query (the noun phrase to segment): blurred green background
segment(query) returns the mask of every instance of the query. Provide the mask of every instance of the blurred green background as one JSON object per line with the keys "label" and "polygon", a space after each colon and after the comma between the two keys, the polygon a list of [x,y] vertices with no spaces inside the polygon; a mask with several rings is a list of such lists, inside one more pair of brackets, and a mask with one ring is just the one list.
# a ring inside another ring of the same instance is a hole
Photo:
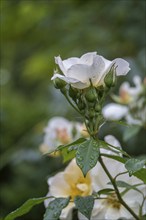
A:
{"label": "blurred green background", "polygon": [[[125,79],[131,82],[133,75],[138,74],[143,78],[145,70],[145,47],[146,31],[145,27],[146,11],[146,0],[36,0],[1,0],[1,83],[1,134],[0,138],[1,144],[1,159],[0,163],[1,181],[1,196],[0,200],[1,204],[1,218],[18,207],[29,198],[45,196],[48,190],[47,178],[58,171],[62,163],[61,158],[60,160],[42,156],[39,150],[39,146],[43,139],[43,129],[49,119],[54,116],[64,116],[71,120],[82,120],[79,116],[68,104],[64,98],[58,91],[54,89],[50,79],[55,68],[54,57],[60,55],[64,59],[73,56],[80,56],[87,52],[96,51],[108,59],[113,59],[120,56],[130,62],[131,70],[126,78],[121,77],[114,91],[118,91],[118,87]],[[138,135],[132,139],[126,142],[121,142],[125,150],[133,155],[140,155],[145,153],[144,138],[145,132],[142,128]],[[106,134],[112,133],[122,141],[122,133],[125,127],[112,124],[107,124],[101,132],[101,138]],[[18,219],[29,220],[41,220],[45,210],[43,204],[33,209],[30,213]]]}

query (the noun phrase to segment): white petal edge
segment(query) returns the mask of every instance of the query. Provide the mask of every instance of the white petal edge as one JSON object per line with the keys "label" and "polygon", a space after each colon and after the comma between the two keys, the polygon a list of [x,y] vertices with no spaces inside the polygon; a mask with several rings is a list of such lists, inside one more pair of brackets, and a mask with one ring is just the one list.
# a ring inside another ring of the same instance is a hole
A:
{"label": "white petal edge", "polygon": [[63,64],[63,62],[60,56],[56,57],[55,58],[55,62],[59,67],[64,74],[65,76],[67,71]]}
{"label": "white petal edge", "polygon": [[81,56],[80,61],[81,64],[92,65],[94,57],[96,56],[97,52],[90,52],[88,53],[87,53]]}
{"label": "white petal edge", "polygon": [[118,76],[122,75],[126,75],[131,69],[130,70],[129,64],[126,60],[119,58],[114,59],[112,62],[112,66],[115,62],[115,68],[117,65],[116,72],[117,77]]}
{"label": "white petal edge", "polygon": [[105,119],[110,120],[118,120],[122,118],[127,114],[128,110],[129,109],[125,106],[119,105],[120,104],[110,103],[103,107],[102,112],[103,115]]}

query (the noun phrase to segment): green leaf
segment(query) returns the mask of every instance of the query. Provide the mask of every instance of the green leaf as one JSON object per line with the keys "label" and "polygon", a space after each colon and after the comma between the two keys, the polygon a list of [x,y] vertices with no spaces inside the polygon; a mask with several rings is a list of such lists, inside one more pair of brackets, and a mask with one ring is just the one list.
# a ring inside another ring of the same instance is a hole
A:
{"label": "green leaf", "polygon": [[133,188],[133,186],[123,181],[118,180],[117,182],[116,180],[116,184],[118,187],[125,188],[129,188],[127,189],[132,188]]}
{"label": "green leaf", "polygon": [[44,216],[43,220],[58,220],[59,217],[63,208],[64,208],[69,204],[70,198],[70,197],[66,198],[57,198],[50,202],[48,206],[44,215]]}
{"label": "green leaf", "polygon": [[124,126],[129,127],[129,124],[125,122],[121,121],[111,120],[108,121],[114,123]]}
{"label": "green leaf", "polygon": [[42,197],[40,198],[33,198],[28,200],[20,207],[6,216],[4,220],[11,220],[15,219],[15,218],[23,215],[29,212],[33,207],[34,206],[41,203],[46,199],[49,197]]}
{"label": "green leaf", "polygon": [[85,138],[81,138],[69,144],[64,146],[62,145],[59,146],[58,149],[61,150],[61,153],[63,157],[63,162],[66,162],[74,158],[76,153],[76,151],[78,147],[78,145],[84,142],[85,142],[86,139]]}
{"label": "green leaf", "polygon": [[140,179],[146,184],[146,169],[144,168],[141,169],[133,174],[135,176]]}
{"label": "green leaf", "polygon": [[62,145],[58,146],[57,150],[62,150],[60,149],[66,148],[72,146],[78,145],[86,141],[86,139],[84,138],[80,138],[75,141],[71,143],[66,145]]}
{"label": "green leaf", "polygon": [[76,207],[83,215],[89,219],[90,219],[92,211],[94,204],[94,200],[93,196],[85,196],[87,197],[76,196],[74,200]]}
{"label": "green leaf", "polygon": [[87,172],[96,165],[96,164],[98,160],[100,151],[99,150],[99,143],[93,139],[90,139],[83,143],[79,145],[79,146],[76,153],[76,160],[77,164],[80,168],[82,171],[84,176],[86,176]]}
{"label": "green leaf", "polygon": [[103,153],[101,153],[101,156],[107,157],[118,161],[122,163],[124,163],[128,160],[127,159],[116,155],[112,155]]}
{"label": "green leaf", "polygon": [[95,194],[97,195],[101,195],[102,194],[107,195],[114,191],[114,189],[110,188],[107,188],[100,190]]}
{"label": "green leaf", "polygon": [[101,146],[99,147],[110,150],[116,153],[121,153],[127,157],[131,158],[130,157],[127,153],[128,152],[126,152],[120,148],[112,145],[113,144],[110,144],[104,141],[100,140],[100,142]]}
{"label": "green leaf", "polygon": [[146,162],[145,160],[141,160],[134,158],[130,159],[125,163],[126,170],[127,169],[128,170],[130,175],[131,175],[137,171],[138,171],[143,168]]}
{"label": "green leaf", "polygon": [[127,141],[139,132],[141,128],[140,126],[133,126],[126,128],[124,131],[124,137],[123,135],[124,141]]}
{"label": "green leaf", "polygon": [[[144,168],[143,168],[138,171],[133,173],[133,175],[141,180],[145,183],[146,183],[146,169]],[[111,158],[118,161],[122,163],[126,163],[127,159],[128,158],[124,158],[119,156],[106,154],[102,153],[101,156],[105,156],[106,157]]]}
{"label": "green leaf", "polygon": [[73,150],[69,150],[67,146],[65,149],[64,147],[61,151],[61,153],[63,157],[63,161],[64,163],[74,158],[76,154],[76,150],[72,149]]}

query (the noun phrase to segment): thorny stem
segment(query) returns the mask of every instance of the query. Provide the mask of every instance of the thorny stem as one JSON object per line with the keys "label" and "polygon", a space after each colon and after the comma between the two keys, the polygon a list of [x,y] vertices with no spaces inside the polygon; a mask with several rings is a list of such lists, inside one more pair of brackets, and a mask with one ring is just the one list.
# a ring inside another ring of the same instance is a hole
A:
{"label": "thorny stem", "polygon": [[99,161],[102,167],[109,178],[115,190],[115,192],[120,202],[131,214],[136,220],[139,220],[139,218],[133,211],[125,202],[122,198],[118,188],[116,184],[115,180],[111,175],[105,165],[103,161],[101,155],[99,158]]}

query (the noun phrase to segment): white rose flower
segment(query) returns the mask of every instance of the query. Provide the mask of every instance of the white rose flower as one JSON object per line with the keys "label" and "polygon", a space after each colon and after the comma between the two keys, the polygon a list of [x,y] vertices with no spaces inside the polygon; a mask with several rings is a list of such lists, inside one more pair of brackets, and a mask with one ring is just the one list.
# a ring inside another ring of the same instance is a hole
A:
{"label": "white rose flower", "polygon": [[[112,194],[101,200],[95,200],[94,207],[92,213],[92,215],[91,220],[107,220],[105,219],[110,220],[108,219],[116,220],[120,218],[132,219],[132,215],[129,212],[123,205],[119,203],[118,199],[115,193],[112,193]],[[139,213],[140,205],[142,204],[143,198],[141,194],[135,190],[131,189],[122,196],[123,199],[130,208],[138,215]],[[92,179],[94,175],[95,179],[92,181],[97,184],[96,185],[96,189],[97,191],[105,188],[112,188],[112,186],[108,184],[109,180],[107,176],[99,163],[98,163],[94,169],[93,167],[92,174]],[[103,157],[103,161],[113,177],[115,177],[118,173],[125,172],[126,170],[123,164],[119,162],[112,159],[106,158]],[[117,176],[117,180],[123,181],[127,183],[132,185],[137,184],[142,184],[142,181],[133,176],[131,177],[130,178],[128,174],[125,174],[118,177]],[[143,185],[138,187],[138,189],[145,194],[146,186]],[[80,219],[80,220],[85,219],[83,220],[87,219],[80,214],[79,213]],[[121,193],[124,192],[124,188],[119,188]],[[146,213],[146,210],[143,210],[144,214]]]}
{"label": "white rose flower", "polygon": [[143,90],[143,85],[140,77],[138,76],[134,76],[133,81],[133,82],[135,85],[134,87],[130,86],[131,85],[127,82],[122,83],[119,90],[119,96],[117,96],[113,95],[114,100],[119,103],[110,103],[103,107],[102,112],[103,115],[105,119],[110,120],[118,120],[124,118],[125,118],[128,124],[138,125],[142,125],[141,126],[146,124],[146,116],[145,118],[146,112],[146,107],[144,94]]}
{"label": "white rose flower", "polygon": [[128,112],[128,108],[129,107],[125,106],[119,104],[111,103],[109,104],[108,104],[102,109],[102,113],[105,119],[110,120],[118,120],[124,117],[125,117],[125,116]]}
{"label": "white rose flower", "polygon": [[68,120],[62,117],[52,117],[54,118],[50,119],[47,126],[44,130],[45,134],[43,144],[41,144],[40,148],[41,152],[46,153],[48,153],[52,151],[55,151],[58,146],[70,143],[76,140],[80,137],[82,132],[83,126],[81,123],[68,121]]}
{"label": "white rose flower", "polygon": [[[118,199],[115,193],[110,194],[112,195],[106,196],[105,195],[106,199],[95,200],[93,209],[91,217],[91,220],[116,220],[120,218],[133,219],[133,217],[125,207],[119,203]],[[113,186],[108,184],[110,182],[109,179],[100,164],[101,163],[97,163],[97,165],[91,170],[91,174],[93,183],[93,188],[96,192],[102,189],[107,188],[113,188]],[[137,191],[132,189],[128,191],[122,196],[123,199],[126,203],[138,216],[139,213],[141,203],[142,205],[143,198],[141,194]],[[104,163],[110,172],[113,178],[118,174],[126,171],[124,164],[112,159],[104,157],[102,157]],[[133,185],[138,184],[142,184],[142,181],[132,175],[130,178],[128,174],[124,174],[117,177],[117,180],[126,182],[128,184]],[[110,135],[109,135],[105,137],[105,141],[110,144],[118,147],[121,148],[121,146],[119,142],[114,136]],[[142,185],[137,187],[145,196],[146,192],[146,185]],[[78,213],[79,219],[82,220],[87,220],[87,218],[80,213]],[[110,154],[114,154],[113,152],[104,150],[102,148],[102,152],[105,153]],[[125,189],[119,187],[120,192],[123,193]],[[146,210],[143,208],[143,214],[145,214]],[[104,197],[104,195],[101,196]]]}
{"label": "white rose flower", "polygon": [[56,72],[52,78],[53,81],[55,78],[59,78],[70,84],[75,88],[82,89],[89,87],[92,81],[93,87],[97,87],[101,85],[104,85],[104,78],[108,73],[113,65],[115,65],[115,72],[117,76],[121,75],[125,75],[129,72],[130,68],[129,67],[129,63],[123,59],[119,58],[117,58],[112,61],[110,61],[99,55],[98,56],[96,52],[91,52],[85,54],[79,58],[75,57],[70,58],[65,60],[62,60],[60,56],[56,57],[55,56],[55,61],[64,75],[61,75]]}
{"label": "white rose flower", "polygon": [[[90,171],[84,179],[84,177],[80,169],[77,165],[75,159],[73,159],[69,164],[64,171],[65,172],[60,172],[53,177],[49,178],[48,180],[49,190],[49,194],[48,192],[47,196],[62,197],[66,197],[71,196],[72,201],[77,195],[84,196],[91,195],[93,191],[92,182]],[[60,219],[64,219],[68,220],[72,219],[72,211],[75,206],[76,205],[72,202],[71,201],[67,207],[63,209],[61,214]],[[52,199],[47,199],[49,200],[45,200],[45,206],[47,207],[50,201],[52,201]]]}

